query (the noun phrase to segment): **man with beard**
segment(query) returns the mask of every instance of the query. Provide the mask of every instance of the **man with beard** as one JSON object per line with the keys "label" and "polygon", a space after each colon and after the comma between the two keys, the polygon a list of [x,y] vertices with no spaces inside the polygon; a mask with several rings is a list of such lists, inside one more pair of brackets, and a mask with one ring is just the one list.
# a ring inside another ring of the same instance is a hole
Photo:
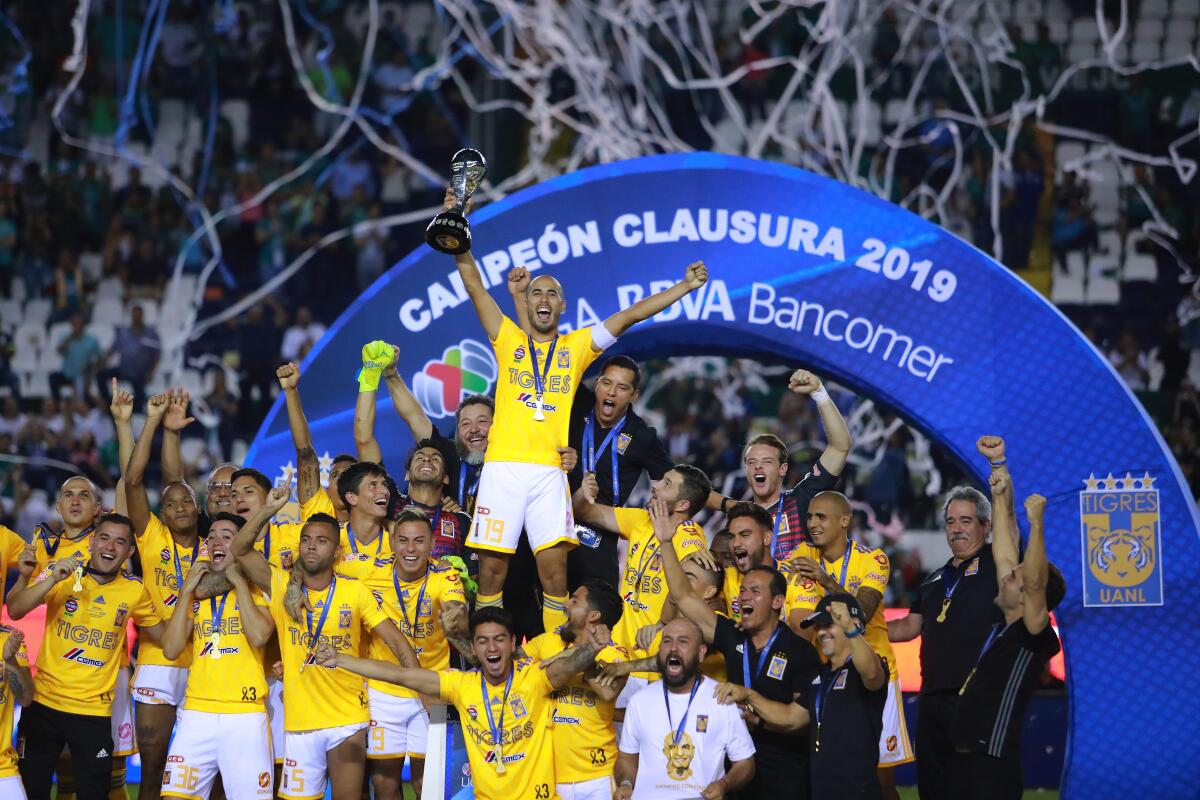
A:
{"label": "man with beard", "polygon": [[[489,292],[473,256],[468,252],[455,256],[456,268],[495,352],[500,376],[496,389],[496,423],[490,434],[468,546],[478,551],[480,559],[478,606],[498,606],[510,556],[515,552],[523,531],[532,549],[544,593],[542,613],[544,628],[550,631],[563,622],[567,588],[567,552],[577,544],[571,512],[569,484],[561,468],[559,449],[568,446],[571,404],[583,374],[592,362],[630,327],[662,311],[707,282],[707,269],[699,260],[686,267],[684,277],[671,288],[647,297],[608,318],[605,322],[559,335],[559,320],[567,305],[562,285],[545,273],[530,282],[524,295],[531,333],[523,331],[503,313]],[[453,192],[446,190],[447,207],[453,204]]]}
{"label": "man with beard", "polygon": [[266,502],[247,522],[234,539],[232,550],[240,568],[251,582],[267,593],[278,636],[287,690],[284,694],[284,769],[279,797],[294,800],[323,796],[328,782],[335,800],[359,798],[364,777],[366,732],[369,722],[367,691],[363,680],[346,673],[314,667],[314,651],[319,644],[328,644],[337,650],[362,652],[368,636],[380,638],[401,662],[417,666],[417,658],[408,643],[365,586],[358,581],[338,578],[334,570],[341,530],[336,518],[318,513],[305,522],[300,533],[299,557],[294,568],[301,573],[301,588],[311,608],[303,625],[294,620],[284,605],[289,573],[269,562],[254,546],[260,530],[286,502],[290,492],[283,487],[272,489]]}
{"label": "man with beard", "polygon": [[[987,544],[992,524],[993,508],[986,496],[969,485],[952,488],[943,507],[947,541],[952,556],[942,568],[931,573],[920,586],[918,600],[906,616],[887,622],[890,642],[910,641],[920,635],[921,691],[918,704],[918,720],[915,746],[919,793],[924,800],[940,800],[958,795],[949,782],[959,756],[952,736],[960,701],[960,690],[995,624],[1003,622],[1003,615],[994,602],[998,577],[994,556]],[[1004,442],[998,437],[984,436],[977,443],[978,451],[989,459],[993,471],[1006,465]]]}
{"label": "man with beard", "polygon": [[[676,534],[664,507],[652,501],[651,514],[663,555],[663,563],[671,598],[681,613],[699,626],[706,645],[724,656],[729,681],[754,689],[763,696],[782,702],[795,702],[818,672],[821,664],[813,647],[780,621],[788,584],[783,574],[769,566],[754,565],[742,576],[738,598],[739,623],[715,612],[695,593],[669,543]],[[803,800],[808,797],[804,737],[768,730],[751,716],[747,717],[755,749],[755,778],[739,796],[748,800]]]}
{"label": "man with beard", "polygon": [[580,637],[565,654],[548,663],[524,659],[514,660],[516,646],[512,618],[503,608],[487,607],[474,611],[469,621],[473,655],[481,667],[470,671],[446,670],[441,672],[402,667],[376,660],[359,658],[324,644],[316,651],[318,665],[345,670],[378,681],[388,681],[454,705],[460,714],[474,784],[474,796],[479,800],[557,798],[552,747],[553,692],[567,685],[574,676],[592,667],[598,653],[609,644],[604,627],[595,627],[589,632],[594,638]]}
{"label": "man with beard", "polygon": [[[63,522],[63,530],[55,535],[44,523],[33,534],[31,545],[35,566],[29,575],[41,577],[49,574],[49,564],[56,559],[73,559],[77,565],[85,565],[90,557],[91,535],[94,530],[94,522],[101,513],[100,490],[85,476],[73,476],[62,483],[55,508]],[[110,800],[127,799],[125,758],[137,752],[134,736],[134,717],[130,686],[129,656],[127,650],[122,650],[111,710],[113,747],[113,767],[110,786]],[[56,771],[58,797],[68,798],[74,795],[75,781],[71,773],[69,758],[64,757]],[[121,396],[126,402],[118,406],[118,400],[114,398],[114,414],[127,415],[126,422],[132,415],[132,396],[122,392]],[[14,588],[24,587],[26,578],[19,578]],[[123,496],[118,496],[118,506],[124,506]]]}
{"label": "man with beard", "polygon": [[[743,465],[752,495],[752,501],[772,513],[771,555],[775,562],[785,561],[798,544],[808,540],[805,525],[808,501],[818,493],[835,487],[853,443],[844,419],[817,376],[799,368],[790,376],[789,389],[795,393],[811,397],[816,403],[827,437],[827,446],[809,472],[789,490],[783,491],[782,487],[789,468],[789,452],[786,444],[773,434],[763,434],[750,439],[743,453]],[[731,501],[727,498],[720,503],[723,512]]]}
{"label": "man with beard", "polygon": [[855,598],[847,593],[823,596],[815,612],[805,619],[805,628],[815,626],[815,638],[827,663],[796,702],[779,702],[743,685],[731,683],[720,686],[717,694],[721,703],[735,703],[777,730],[786,732],[809,731],[811,775],[811,797],[823,800],[877,800],[882,797],[876,771],[882,710],[886,699],[887,668],[862,635],[867,620]]}
{"label": "man with beard", "polygon": [[881,549],[868,547],[851,540],[848,533],[852,518],[852,509],[846,497],[838,492],[826,491],[815,496],[809,504],[807,523],[812,544],[801,544],[793,551],[784,617],[793,630],[802,635],[803,620],[816,608],[821,597],[831,594],[854,594],[867,620],[865,634],[867,642],[888,666],[889,682],[879,744],[879,783],[885,800],[900,800],[895,785],[895,766],[913,761],[912,750],[904,719],[897,661],[888,638],[887,623],[884,616],[883,600],[890,577],[890,560]]}
{"label": "man with beard", "polygon": [[[595,667],[571,678],[570,683],[554,691],[555,710],[552,733],[557,791],[562,800],[612,800],[612,774],[616,759],[616,736],[613,724],[615,701],[624,687],[624,678],[606,684],[600,681],[598,671]],[[558,657],[572,644],[578,641],[608,640],[622,613],[622,600],[611,585],[591,578],[576,589],[566,604],[568,623],[557,631],[546,633],[525,644],[522,649],[531,658],[545,662]],[[596,661],[611,664],[628,660],[629,653],[616,645],[608,645],[596,655]],[[597,627],[604,627],[602,636],[594,632]]]}
{"label": "man with beard", "polygon": [[[618,531],[628,544],[626,563],[620,590],[624,605],[621,617],[613,636],[615,642],[630,651],[639,659],[647,657],[651,642],[646,638],[639,647],[638,634],[642,628],[653,626],[661,617],[668,592],[663,571],[663,561],[650,513],[644,509],[616,508],[594,503],[599,488],[594,476],[589,474],[574,497],[575,514],[582,523]],[[704,532],[690,517],[702,509],[711,490],[711,485],[706,475],[695,466],[679,464],[665,473],[662,479],[651,484],[651,502],[660,501],[666,504],[673,524],[681,533],[672,539],[672,546],[681,560],[697,554],[707,554]],[[658,678],[656,674],[634,672],[621,699],[626,700],[649,680]],[[626,703],[618,701],[617,708],[623,708]]]}
{"label": "man with beard", "polygon": [[109,795],[113,747],[111,716],[126,637],[127,620],[132,618],[148,641],[159,641],[162,625],[146,586],[141,581],[120,571],[133,549],[133,523],[125,516],[109,514],[95,518],[86,566],[68,555],[51,561],[41,579],[27,584],[38,564],[30,549],[21,555],[21,583],[7,598],[9,616],[18,621],[44,602],[47,608],[44,637],[37,661],[34,703],[24,710],[19,726],[19,768],[29,797],[49,797],[54,766],[65,745],[70,750],[78,797],[82,800],[102,800]]}
{"label": "man with beard", "polygon": [[772,556],[772,533],[774,522],[769,512],[757,504],[740,501],[727,509],[727,528],[730,538],[730,553],[733,564],[724,569],[724,594],[729,616],[736,621],[740,618],[739,598],[743,576],[756,567],[764,567],[772,570],[779,569],[787,578],[789,567],[777,563]]}
{"label": "man with beard", "polygon": [[448,556],[460,556],[471,520],[465,513],[453,511],[443,507],[443,493],[447,484],[447,476],[445,466],[447,454],[434,438],[418,442],[408,456],[406,470],[408,508],[413,508],[422,512],[430,519],[434,538],[431,558],[438,559]]}
{"label": "man with beard", "polygon": [[[735,707],[718,705],[714,693],[718,683],[700,673],[700,662],[708,650],[698,625],[686,617],[674,618],[664,629],[658,659],[662,682],[642,688],[630,701],[623,724],[614,778],[617,784],[614,800],[659,800],[663,798],[698,798],[718,800],[747,786],[755,774],[755,748],[743,719]],[[732,763],[727,773],[724,766],[726,758]]]}
{"label": "man with beard", "polygon": [[[428,515],[411,505],[401,510],[389,534],[390,554],[383,568],[371,571],[363,580],[378,602],[407,637],[424,669],[442,671],[450,667],[450,643],[468,654],[466,597],[458,572],[448,564],[430,558],[436,535]],[[425,706],[416,692],[386,681],[372,680],[367,684],[371,719],[367,748],[375,797],[381,800],[397,800],[402,796],[401,777],[405,755],[410,758],[413,793],[421,796],[429,720]],[[391,651],[376,638],[372,644],[369,657],[399,665]]]}
{"label": "man with beard", "polygon": [[[178,606],[178,594],[192,565],[204,556],[197,528],[198,508],[192,488],[182,481],[165,485],[161,495],[163,520],[151,512],[144,478],[155,433],[161,425],[170,430],[179,430],[191,421],[187,416],[187,396],[157,394],[147,400],[145,424],[135,446],[124,475],[126,503],[133,524],[143,568],[143,579],[159,617],[168,622]],[[176,659],[167,658],[161,646],[145,641],[138,649],[138,662],[133,681],[137,735],[143,770],[141,797],[158,798],[178,707],[184,702],[191,653],[181,651]]]}
{"label": "man with beard", "polygon": [[[267,691],[262,649],[275,632],[264,594],[250,587],[232,559],[231,544],[245,521],[234,515],[221,512],[212,522],[206,541],[210,561],[196,561],[181,587],[177,611],[165,625],[162,648],[166,657],[177,659],[187,648],[192,652],[185,697],[176,722],[176,732],[161,783],[163,797],[208,797],[219,775],[228,800],[264,800],[273,796],[271,783],[272,755],[265,701]],[[195,592],[210,571],[225,576],[233,586],[232,591],[201,600]]]}

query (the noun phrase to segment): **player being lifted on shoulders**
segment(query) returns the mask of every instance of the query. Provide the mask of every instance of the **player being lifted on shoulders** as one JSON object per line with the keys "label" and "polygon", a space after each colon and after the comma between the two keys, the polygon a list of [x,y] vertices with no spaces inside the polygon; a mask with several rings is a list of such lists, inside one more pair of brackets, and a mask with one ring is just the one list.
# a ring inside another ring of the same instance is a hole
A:
{"label": "player being lifted on shoulders", "polygon": [[[789,379],[789,389],[796,394],[809,396],[815,401],[828,440],[826,447],[810,470],[789,491],[782,488],[790,466],[788,446],[774,434],[763,434],[753,437],[743,451],[743,464],[753,501],[771,513],[773,520],[770,555],[776,563],[787,560],[797,545],[808,540],[805,525],[809,500],[818,493],[835,488],[853,443],[844,419],[818,377],[804,369],[797,369]],[[725,511],[733,500],[726,498],[720,501],[721,510]]]}
{"label": "player being lifted on shoulders", "polygon": [[578,641],[568,652],[548,662],[514,658],[516,646],[512,616],[501,608],[487,607],[475,611],[470,617],[470,635],[473,654],[481,668],[472,671],[415,669],[358,657],[323,644],[316,653],[317,663],[397,684],[456,706],[461,719],[477,800],[557,800],[552,735],[555,690],[565,687],[574,676],[594,666],[595,658],[609,644],[602,627],[595,628],[593,641]]}
{"label": "player being lifted on shoulders", "polygon": [[334,800],[358,800],[364,776],[366,732],[369,718],[366,684],[358,677],[342,671],[314,667],[314,651],[319,643],[327,643],[339,651],[362,652],[369,636],[380,638],[401,662],[417,667],[417,658],[404,637],[360,581],[337,576],[333,570],[339,547],[340,527],[334,517],[318,513],[304,522],[299,539],[299,557],[294,568],[301,571],[301,588],[310,610],[296,623],[284,605],[289,573],[271,564],[254,546],[261,528],[287,502],[289,491],[281,486],[271,490],[266,502],[237,534],[231,549],[245,577],[270,596],[269,608],[277,630],[284,671],[284,766],[280,798],[299,800],[324,796],[328,780]]}
{"label": "player being lifted on shoulders", "polygon": [[[562,470],[559,449],[567,447],[572,402],[582,376],[591,363],[633,325],[655,315],[707,282],[707,269],[701,261],[690,264],[677,284],[609,317],[604,323],[559,335],[559,321],[567,306],[563,286],[550,275],[542,274],[531,281],[524,294],[531,333],[524,332],[502,312],[488,291],[473,256],[468,252],[455,256],[458,273],[495,351],[500,374],[496,390],[495,421],[490,433],[468,545],[480,554],[478,607],[499,606],[509,558],[516,550],[523,527],[528,534],[544,593],[543,622],[548,632],[566,620],[563,611],[567,589],[567,552],[577,544],[566,472]],[[446,191],[447,208],[454,203],[452,191]]]}
{"label": "player being lifted on shoulders", "polygon": [[[218,773],[228,800],[269,800],[273,795],[271,778],[273,762],[265,700],[267,692],[262,650],[275,631],[263,592],[251,588],[233,560],[231,548],[235,536],[246,521],[229,513],[219,513],[212,522],[206,542],[211,561],[201,560],[193,564],[183,584],[177,606],[164,631],[162,647],[165,657],[176,659],[186,650],[191,651],[191,666],[187,673],[186,693],[175,724],[176,731],[162,780],[162,796],[187,798],[208,797]],[[226,576],[234,589],[214,597],[199,600],[195,592],[210,572]]]}
{"label": "player being lifted on shoulders", "polygon": [[[390,532],[390,553],[387,568],[370,572],[364,583],[413,646],[422,668],[439,672],[450,668],[450,642],[466,654],[470,652],[467,636],[467,602],[459,574],[450,564],[430,558],[435,535],[430,518],[422,511],[411,507],[401,510]],[[410,756],[413,791],[418,797],[421,793],[429,720],[425,706],[416,691],[385,681],[372,680],[367,684],[371,719],[367,747],[375,796],[379,800],[398,800],[402,797],[401,776],[405,755]],[[371,644],[370,657],[400,666],[392,651],[377,638]]]}
{"label": "player being lifted on shoulders", "polygon": [[848,498],[836,491],[824,491],[814,496],[809,504],[807,522],[812,544],[801,544],[795,549],[789,562],[789,583],[784,615],[793,631],[806,638],[812,637],[812,628],[802,628],[802,621],[814,611],[823,597],[842,593],[854,595],[868,622],[864,634],[868,644],[886,663],[888,670],[887,696],[879,745],[879,782],[885,799],[899,797],[895,787],[894,767],[915,760],[901,708],[902,697],[896,659],[888,637],[883,600],[890,577],[890,562],[884,551],[854,542],[848,535],[853,513]]}
{"label": "player being lifted on shoulders", "polygon": [[[569,684],[554,691],[555,708],[552,732],[555,771],[558,793],[566,800],[610,800],[613,769],[617,758],[617,745],[614,725],[615,702],[626,684],[623,678],[605,683],[600,682],[598,669],[593,668],[571,678]],[[610,633],[621,617],[623,604],[615,589],[609,584],[594,578],[584,582],[566,602],[567,623],[557,631],[544,633],[524,645],[523,650],[529,657],[546,662],[570,652],[569,645],[610,639]],[[628,651],[616,645],[608,645],[596,655],[596,661],[611,665],[627,661],[630,657]]]}

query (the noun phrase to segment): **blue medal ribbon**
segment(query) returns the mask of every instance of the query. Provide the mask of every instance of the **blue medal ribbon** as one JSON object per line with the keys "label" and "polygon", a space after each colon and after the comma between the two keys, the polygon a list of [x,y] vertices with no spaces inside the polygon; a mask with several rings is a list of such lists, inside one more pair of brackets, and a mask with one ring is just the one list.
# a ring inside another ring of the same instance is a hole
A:
{"label": "blue medal ribbon", "polygon": [[502,738],[504,715],[506,710],[515,672],[515,666],[510,666],[510,670],[501,702],[501,707],[498,726],[494,719],[487,687],[487,682],[482,671],[480,673],[482,699],[492,737],[492,745],[497,752],[497,757],[502,766]]}
{"label": "blue medal ribbon", "polygon": [[[846,591],[846,581],[848,573],[848,569],[851,560],[853,545],[853,541],[848,538],[846,550],[843,559],[840,574],[839,585]],[[822,555],[822,563],[824,559]]]}
{"label": "blue medal ribbon", "polygon": [[[319,641],[319,637],[327,618],[333,603],[336,580],[336,573],[331,578],[325,605],[322,610],[320,618],[314,632],[313,623],[313,612],[310,610],[306,612],[307,618],[307,629],[311,639],[309,651],[315,650]],[[302,590],[307,601],[308,598],[308,589],[302,585]]]}
{"label": "blue medal ribbon", "polygon": [[[465,512],[468,507],[468,498],[473,497],[477,494],[481,473],[481,469],[469,468],[465,461],[461,461],[460,466],[457,499],[458,504]],[[467,485],[467,478],[469,470],[473,475],[473,481],[468,490]]]}
{"label": "blue medal ribbon", "polygon": [[[40,522],[39,526],[43,543],[49,558],[53,558],[57,551],[63,539],[66,538],[70,541],[77,542],[81,541],[89,536],[94,530],[94,525],[90,525],[82,531],[78,537],[74,539],[70,539],[64,533],[53,535],[49,526],[44,522]],[[51,539],[53,539],[53,545],[51,545]]]}
{"label": "blue medal ribbon", "polygon": [[814,717],[817,724],[819,738],[819,728],[823,717],[826,701],[836,682],[838,673],[846,669],[852,657],[848,656],[842,667],[835,670],[831,669],[827,677],[827,680],[820,685],[814,695],[813,701],[814,707]]}
{"label": "blue medal ribbon", "polygon": [[784,519],[784,503],[786,495],[782,490],[780,496],[775,513],[775,521],[772,542],[771,554],[774,561],[780,561],[779,554],[779,543],[781,526]]}
{"label": "blue medal ribbon", "polygon": [[400,608],[405,624],[408,628],[408,631],[401,631],[412,637],[415,630],[414,624],[419,621],[421,606],[425,597],[428,580],[428,573],[422,582],[417,596],[417,600],[412,622],[409,619],[403,592],[396,572],[394,569],[392,573],[394,586]]}
{"label": "blue medal ribbon", "polygon": [[669,699],[669,693],[666,685],[666,681],[661,681],[663,688],[664,701],[667,713],[669,726],[673,733],[673,744],[677,744],[681,738],[685,729],[688,715],[693,701],[703,680],[701,676],[697,675],[694,680],[694,682],[684,714],[678,726],[675,726],[671,717],[671,711]]}
{"label": "blue medal ribbon", "polygon": [[634,593],[635,597],[640,596],[642,581],[645,574],[653,563],[653,556],[658,553],[659,545],[657,539],[652,539],[652,544],[648,544],[643,551],[638,567],[635,573],[635,582]]}
{"label": "blue medal ribbon", "polygon": [[595,433],[594,429],[595,415],[594,410],[586,419],[582,443],[585,457],[584,472],[596,473],[597,457],[603,455],[604,451],[611,446],[611,459],[612,501],[615,506],[619,502],[620,494],[620,489],[618,469],[618,450],[614,441],[619,435],[627,421],[627,415],[623,416],[612,428],[602,442],[598,450],[594,447]]}
{"label": "blue medal ribbon", "polygon": [[[356,556],[359,552],[357,539],[352,531],[349,523],[347,521],[346,528],[346,534],[352,551]],[[378,534],[375,558],[377,559],[381,556],[383,537],[382,531]]]}
{"label": "blue medal ribbon", "polygon": [[[172,545],[174,570],[177,581],[175,591],[179,592],[182,587],[184,579],[178,547],[172,535],[171,540]],[[193,546],[190,564],[194,564],[196,559],[199,545],[199,538]]]}
{"label": "blue medal ribbon", "polygon": [[[942,572],[945,599],[951,599],[954,592],[961,581],[967,567],[976,557],[963,562],[963,568],[961,572],[952,566],[943,567]],[[948,580],[948,576],[951,572],[955,575],[955,580],[952,582]]]}
{"label": "blue medal ribbon", "polygon": [[757,662],[757,667],[752,675],[750,671],[749,658],[749,650],[752,645],[752,641],[749,635],[743,645],[742,659],[743,677],[743,684],[747,689],[751,688],[751,683],[761,675],[767,657],[782,629],[782,625],[778,624],[762,650],[758,651]]}
{"label": "blue medal ribbon", "polygon": [[540,373],[534,342],[531,336],[527,336],[535,387],[535,391],[539,398],[545,394],[545,380],[548,376],[554,353],[556,349],[558,334],[553,338],[547,351],[544,365]]}
{"label": "blue medal ribbon", "polygon": [[227,600],[230,592],[227,592],[220,595],[220,602],[218,606],[216,597],[210,597],[210,606],[212,629],[209,634],[219,634],[225,606]]}

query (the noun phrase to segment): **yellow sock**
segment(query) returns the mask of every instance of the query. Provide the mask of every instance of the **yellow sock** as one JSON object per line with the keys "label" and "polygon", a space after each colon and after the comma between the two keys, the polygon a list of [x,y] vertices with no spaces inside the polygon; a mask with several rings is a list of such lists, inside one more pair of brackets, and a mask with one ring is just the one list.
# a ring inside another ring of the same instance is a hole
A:
{"label": "yellow sock", "polygon": [[542,616],[544,628],[547,633],[553,632],[568,621],[564,608],[567,596],[556,597],[546,594],[543,597]]}
{"label": "yellow sock", "polygon": [[57,788],[56,796],[64,800],[75,800],[75,779],[69,754],[64,750],[57,763],[55,769]]}
{"label": "yellow sock", "polygon": [[493,595],[486,595],[481,593],[476,595],[476,609],[488,607],[502,607],[502,593],[498,593]]}
{"label": "yellow sock", "polygon": [[113,760],[110,783],[110,790],[108,796],[109,800],[129,800],[129,796],[126,783],[126,772],[127,770],[125,757],[115,757]]}

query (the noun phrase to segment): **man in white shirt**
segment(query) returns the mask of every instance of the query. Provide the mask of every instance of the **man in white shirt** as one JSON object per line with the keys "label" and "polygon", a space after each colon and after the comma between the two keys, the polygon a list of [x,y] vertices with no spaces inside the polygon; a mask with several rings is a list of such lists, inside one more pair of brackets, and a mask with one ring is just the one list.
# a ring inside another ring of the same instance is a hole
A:
{"label": "man in white shirt", "polygon": [[[677,617],[664,627],[657,661],[663,680],[646,686],[631,699],[625,715],[614,776],[617,786],[613,800],[659,800],[663,798],[718,800],[746,786],[754,776],[754,747],[745,723],[734,707],[719,705],[713,694],[719,683],[700,674],[699,666],[707,651],[700,628],[685,617]],[[732,764],[728,772],[723,768],[726,756]]]}
{"label": "man in white shirt", "polygon": [[322,324],[313,320],[310,308],[301,305],[297,310],[294,324],[284,334],[281,349],[281,355],[285,361],[299,363],[311,348],[326,333],[326,327]]}

